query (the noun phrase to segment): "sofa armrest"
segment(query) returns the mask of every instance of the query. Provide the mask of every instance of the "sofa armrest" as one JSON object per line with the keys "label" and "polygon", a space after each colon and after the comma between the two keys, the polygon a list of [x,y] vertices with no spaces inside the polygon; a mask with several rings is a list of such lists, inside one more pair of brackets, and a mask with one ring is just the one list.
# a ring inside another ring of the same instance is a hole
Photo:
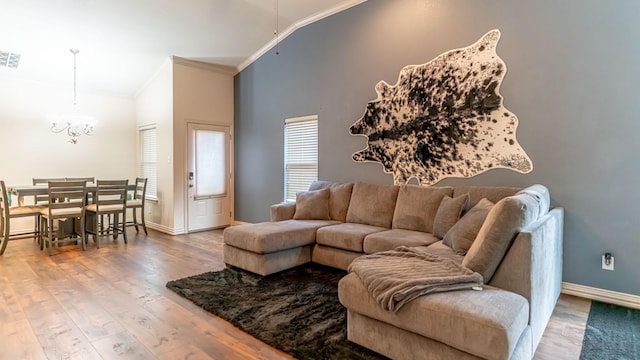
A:
{"label": "sofa armrest", "polygon": [[521,232],[517,236],[489,284],[521,295],[529,301],[530,307],[530,322],[532,329],[534,352],[540,340],[560,294],[562,283],[563,234],[564,208],[555,208],[531,224]]}
{"label": "sofa armrest", "polygon": [[285,202],[281,203],[272,205],[270,209],[271,213],[271,221],[280,221],[292,219],[295,213],[295,202]]}

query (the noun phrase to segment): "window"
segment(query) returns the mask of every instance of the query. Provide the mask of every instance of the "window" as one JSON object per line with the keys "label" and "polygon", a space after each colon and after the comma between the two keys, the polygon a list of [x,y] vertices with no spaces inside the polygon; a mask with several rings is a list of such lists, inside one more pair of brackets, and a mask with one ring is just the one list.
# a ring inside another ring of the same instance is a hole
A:
{"label": "window", "polygon": [[297,192],[308,190],[310,184],[317,179],[318,159],[318,128],[317,115],[286,119],[284,130],[284,147],[285,151],[284,158],[285,179],[284,183],[285,197],[285,201],[295,201]]}
{"label": "window", "polygon": [[147,178],[146,198],[149,199],[157,200],[157,138],[155,125],[152,127],[143,127],[139,129],[140,149],[140,163],[139,176]]}

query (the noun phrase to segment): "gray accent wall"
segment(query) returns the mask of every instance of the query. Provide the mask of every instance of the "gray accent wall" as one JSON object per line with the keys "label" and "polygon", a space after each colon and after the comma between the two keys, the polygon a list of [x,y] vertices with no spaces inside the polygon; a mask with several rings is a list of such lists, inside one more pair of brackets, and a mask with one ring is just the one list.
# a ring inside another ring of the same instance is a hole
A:
{"label": "gray accent wall", "polygon": [[[319,116],[319,179],[338,181],[364,181],[391,185],[393,177],[383,173],[380,164],[353,162],[351,155],[366,146],[366,138],[348,135],[348,127],[363,115],[366,103],[376,97],[374,86],[381,80],[395,85],[402,66],[425,63],[445,51],[470,45],[491,29],[498,28],[502,34],[496,53],[506,62],[507,72],[500,90],[505,106],[518,117],[517,139],[533,162],[533,171],[525,175],[505,169],[492,170],[471,178],[442,180],[438,185],[498,185],[525,186],[540,182],[549,188],[554,206],[565,207],[564,281],[587,286],[640,296],[640,214],[640,193],[636,184],[640,179],[640,157],[638,153],[640,124],[640,2],[633,0],[606,1],[602,0],[524,1],[502,0],[371,0],[297,30],[278,45],[279,55],[273,49],[235,76],[235,208],[237,220],[249,222],[268,221],[269,206],[283,200],[283,123],[285,118],[314,114]],[[615,258],[615,271],[602,271],[600,257],[605,252],[612,252]]]}

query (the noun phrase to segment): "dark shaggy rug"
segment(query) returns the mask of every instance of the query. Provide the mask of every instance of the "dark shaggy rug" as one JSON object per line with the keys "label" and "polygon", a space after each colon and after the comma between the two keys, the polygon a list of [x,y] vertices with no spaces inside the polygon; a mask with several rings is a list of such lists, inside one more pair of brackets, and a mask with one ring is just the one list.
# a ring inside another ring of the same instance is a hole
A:
{"label": "dark shaggy rug", "polygon": [[640,310],[634,310],[619,306],[593,301],[591,307],[586,327],[580,358],[580,360],[640,360]]}
{"label": "dark shaggy rug", "polygon": [[272,346],[301,359],[317,360],[322,359],[386,359],[385,357],[350,342],[346,338],[346,309],[339,303],[337,291],[338,281],[346,272],[314,264],[304,266],[264,277],[234,268],[227,268],[221,271],[206,273],[168,282],[166,286],[170,289],[208,311],[228,321],[239,328]]}

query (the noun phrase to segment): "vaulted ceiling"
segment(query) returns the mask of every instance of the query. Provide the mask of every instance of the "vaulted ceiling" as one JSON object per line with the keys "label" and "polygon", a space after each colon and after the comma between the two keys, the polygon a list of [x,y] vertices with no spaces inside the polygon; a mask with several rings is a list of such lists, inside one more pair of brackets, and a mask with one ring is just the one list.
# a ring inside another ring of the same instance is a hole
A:
{"label": "vaulted ceiling", "polygon": [[69,50],[74,47],[80,50],[77,56],[77,86],[130,96],[134,95],[153,75],[170,56],[174,56],[241,69],[273,44],[277,27],[280,39],[297,28],[358,4],[366,0],[55,0],[5,0],[0,9],[0,51],[20,54],[19,67],[15,69],[0,67],[0,75],[47,82],[68,83],[73,80],[73,56]]}

